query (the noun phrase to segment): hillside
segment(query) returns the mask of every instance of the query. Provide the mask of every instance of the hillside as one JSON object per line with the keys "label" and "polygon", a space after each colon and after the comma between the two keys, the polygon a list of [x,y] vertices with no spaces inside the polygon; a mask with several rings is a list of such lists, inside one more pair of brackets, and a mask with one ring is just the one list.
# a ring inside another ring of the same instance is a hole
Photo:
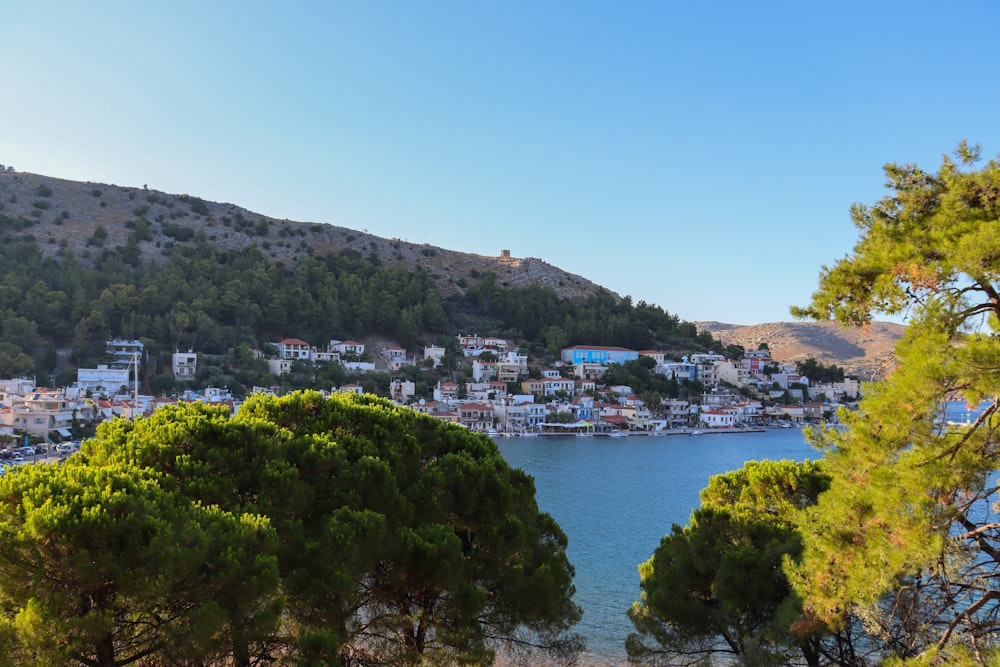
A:
{"label": "hillside", "polygon": [[[582,277],[561,270],[539,259],[498,256],[483,256],[376,236],[331,224],[274,219],[231,204],[211,202],[186,194],[169,194],[146,188],[73,181],[0,169],[0,218],[6,239],[31,237],[43,256],[54,259],[71,255],[79,266],[100,269],[101,258],[111,253],[131,267],[167,261],[175,247],[188,248],[202,242],[226,252],[257,248],[266,260],[294,266],[309,258],[345,250],[410,273],[419,266],[442,297],[463,296],[489,274],[495,275],[497,287],[550,287],[560,297],[579,303],[596,293],[618,303],[618,296]],[[38,333],[48,340],[68,344],[79,321],[87,316],[89,329],[76,330],[75,346],[88,336],[98,343],[105,336],[145,336],[157,338],[165,348],[192,346],[225,349],[228,340],[272,333],[329,337],[331,318],[339,311],[341,324],[358,337],[375,333],[359,324],[378,320],[387,324],[376,331],[399,335],[398,312],[364,318],[357,315],[358,308],[371,308],[373,296],[354,283],[340,291],[308,282],[299,287],[319,290],[306,305],[289,311],[287,318],[267,303],[250,304],[273,285],[259,280],[261,273],[233,271],[226,284],[212,284],[213,277],[200,270],[199,294],[216,294],[214,300],[194,299],[175,289],[164,303],[143,302],[152,312],[131,311],[124,317],[129,291],[113,291],[99,302],[100,285],[60,285],[58,279],[45,278],[32,303],[23,301],[25,292],[39,279],[25,274],[11,284],[27,281],[8,296],[6,308],[38,326]],[[792,362],[810,357],[842,366],[868,380],[882,372],[903,327],[879,322],[863,331],[849,331],[827,323],[774,323],[745,327],[705,321],[696,327],[726,344],[735,343],[752,350],[765,341],[777,359]],[[654,344],[677,354],[695,347],[667,313],[646,310],[616,313],[599,304],[586,314],[572,313],[575,329],[561,332],[567,313],[551,305],[534,304],[534,311],[524,305],[492,303],[494,321],[536,336],[547,326],[551,335],[593,344],[615,344],[645,349]],[[251,318],[226,316],[223,295],[249,297]],[[397,310],[427,313],[431,306],[399,301]],[[41,348],[31,349],[12,331],[8,337],[40,360]],[[377,299],[385,300],[384,286],[370,285]],[[40,300],[49,304],[46,311],[33,305]],[[478,310],[468,322],[481,322]],[[312,313],[310,322],[295,317]],[[362,304],[344,302],[349,295]]]}
{"label": "hillside", "polygon": [[847,328],[833,322],[779,322],[745,326],[713,322],[696,322],[699,331],[705,331],[726,344],[740,345],[749,350],[757,349],[761,343],[766,343],[775,360],[792,363],[811,358],[826,364],[833,363],[844,368],[848,373],[867,381],[881,378],[891,366],[895,344],[902,336],[906,326],[885,322],[873,322],[866,328]]}
{"label": "hillside", "polygon": [[226,203],[215,203],[185,194],[168,194],[152,189],[72,181],[28,173],[0,170],[0,215],[33,221],[30,231],[48,256],[54,256],[62,248],[70,248],[83,265],[98,254],[100,247],[114,248],[125,245],[140,218],[150,222],[148,239],[139,242],[138,251],[144,261],[157,261],[176,243],[192,239],[201,231],[209,242],[227,250],[257,246],[270,258],[293,263],[313,253],[318,255],[349,248],[365,256],[376,256],[384,263],[408,267],[423,266],[432,274],[443,298],[462,293],[482,275],[492,272],[501,286],[518,287],[537,285],[554,289],[559,296],[578,301],[596,292],[607,290],[578,275],[568,273],[537,258],[502,257],[498,246],[498,256],[484,256],[381,237],[325,223],[278,220]]}

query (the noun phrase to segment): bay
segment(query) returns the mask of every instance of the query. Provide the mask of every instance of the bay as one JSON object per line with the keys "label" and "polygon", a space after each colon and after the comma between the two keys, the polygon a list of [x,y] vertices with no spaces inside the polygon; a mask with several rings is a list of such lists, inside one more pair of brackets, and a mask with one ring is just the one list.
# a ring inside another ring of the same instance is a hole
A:
{"label": "bay", "polygon": [[640,595],[638,565],[648,559],[673,524],[686,525],[691,512],[699,505],[699,493],[713,475],[740,468],[747,460],[818,459],[820,453],[806,443],[801,430],[793,428],[759,432],[692,435],[636,436],[627,438],[569,437],[501,438],[496,442],[507,462],[534,476],[539,507],[556,519],[569,538],[568,555],[576,570],[576,600],[585,613],[576,630],[588,639],[582,664],[625,664],[625,639],[633,629],[626,612]]}

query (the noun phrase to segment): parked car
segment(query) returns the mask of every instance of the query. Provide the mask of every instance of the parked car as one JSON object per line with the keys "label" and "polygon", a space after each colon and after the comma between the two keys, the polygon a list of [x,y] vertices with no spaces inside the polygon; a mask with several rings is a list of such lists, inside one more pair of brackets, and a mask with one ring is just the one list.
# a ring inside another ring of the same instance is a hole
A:
{"label": "parked car", "polygon": [[14,466],[23,465],[27,464],[27,460],[21,456],[17,456],[10,460],[9,464]]}
{"label": "parked car", "polygon": [[57,445],[56,450],[57,454],[61,455],[68,455],[73,453],[76,449],[72,443],[67,442]]}

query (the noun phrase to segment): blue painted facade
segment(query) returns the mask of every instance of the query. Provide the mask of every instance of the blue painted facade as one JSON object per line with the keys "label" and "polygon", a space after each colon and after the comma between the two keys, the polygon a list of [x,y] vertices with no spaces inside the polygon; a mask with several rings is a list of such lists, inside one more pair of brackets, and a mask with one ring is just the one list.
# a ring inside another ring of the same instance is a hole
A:
{"label": "blue painted facade", "polygon": [[617,347],[595,346],[574,346],[574,347],[562,349],[561,359],[565,362],[573,364],[579,363],[616,364],[622,364],[628,361],[637,360],[639,356],[638,351]]}

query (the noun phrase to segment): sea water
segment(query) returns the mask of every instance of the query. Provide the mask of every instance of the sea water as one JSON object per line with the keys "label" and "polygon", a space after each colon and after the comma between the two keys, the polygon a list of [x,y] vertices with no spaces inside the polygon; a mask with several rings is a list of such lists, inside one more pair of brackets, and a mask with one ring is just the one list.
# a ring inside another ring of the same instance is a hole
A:
{"label": "sea water", "polygon": [[497,442],[506,461],[534,476],[539,509],[552,515],[569,537],[568,557],[576,569],[576,601],[583,609],[583,617],[576,630],[587,638],[587,651],[581,664],[625,664],[625,637],[634,630],[626,612],[640,595],[638,565],[649,558],[673,524],[687,525],[690,514],[700,504],[699,495],[711,476],[740,468],[747,460],[818,459],[821,454],[809,445],[798,428],[760,432],[690,435],[636,436],[627,438],[563,437],[503,438]]}

